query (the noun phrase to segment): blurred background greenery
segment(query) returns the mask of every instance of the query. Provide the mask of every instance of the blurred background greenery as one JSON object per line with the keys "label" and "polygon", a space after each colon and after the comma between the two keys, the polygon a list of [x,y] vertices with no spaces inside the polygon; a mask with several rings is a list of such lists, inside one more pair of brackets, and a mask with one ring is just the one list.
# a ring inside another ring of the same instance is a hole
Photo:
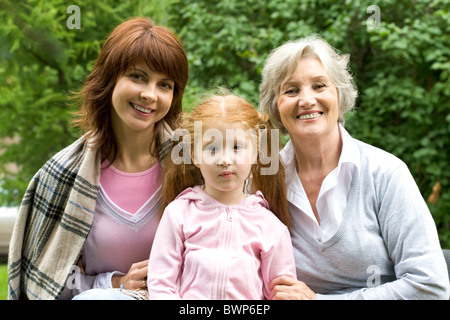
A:
{"label": "blurred background greenery", "polygon": [[[81,133],[70,125],[71,113],[78,107],[69,101],[70,92],[79,90],[92,67],[104,40],[115,26],[131,16],[147,16],[175,31],[184,43],[190,63],[190,77],[183,104],[186,111],[194,105],[199,94],[218,85],[224,86],[243,96],[257,106],[261,70],[268,52],[286,41],[315,33],[320,35],[343,53],[350,53],[352,70],[360,92],[356,110],[346,117],[346,128],[354,137],[393,153],[407,163],[434,217],[443,248],[450,248],[450,174],[448,166],[450,142],[450,0],[399,0],[371,1],[350,0],[342,1],[320,0],[208,0],[201,1],[151,0],[136,1],[58,0],[0,0],[0,205],[15,206],[19,204],[27,185],[35,172],[55,153],[78,137]],[[80,7],[80,28],[68,29],[67,21],[73,13],[66,13],[70,4]],[[380,10],[379,26],[370,28],[374,15],[368,7],[375,4]]]}

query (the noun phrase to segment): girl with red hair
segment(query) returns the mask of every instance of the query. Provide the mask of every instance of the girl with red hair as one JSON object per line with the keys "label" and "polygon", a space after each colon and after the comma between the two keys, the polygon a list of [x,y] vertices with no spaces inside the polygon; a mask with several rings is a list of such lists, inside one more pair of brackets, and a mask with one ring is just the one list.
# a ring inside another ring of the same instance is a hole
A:
{"label": "girl with red hair", "polygon": [[[150,299],[270,299],[270,280],[282,275],[296,278],[292,246],[288,229],[289,220],[283,167],[278,156],[278,135],[274,139],[268,118],[256,111],[254,107],[243,99],[233,95],[216,95],[205,100],[185,117],[179,129],[182,133],[167,156],[167,165],[164,176],[163,203],[168,205],[165,210],[155,237],[148,268],[148,286]],[[267,155],[276,155],[274,160]]]}

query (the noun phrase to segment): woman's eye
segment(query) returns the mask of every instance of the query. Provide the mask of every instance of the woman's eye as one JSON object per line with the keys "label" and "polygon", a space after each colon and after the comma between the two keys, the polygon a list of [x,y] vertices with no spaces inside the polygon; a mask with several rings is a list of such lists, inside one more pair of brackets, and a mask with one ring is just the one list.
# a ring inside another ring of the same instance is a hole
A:
{"label": "woman's eye", "polygon": [[141,80],[143,79],[142,75],[141,75],[137,73],[132,73],[131,75],[130,73],[130,78],[134,79],[135,80]]}
{"label": "woman's eye", "polygon": [[160,86],[166,89],[171,90],[173,89],[173,85],[172,84],[167,82],[168,83],[161,83]]}
{"label": "woman's eye", "polygon": [[318,90],[326,87],[326,84],[321,83],[317,83],[319,84],[315,84],[314,87],[313,85],[314,89]]}
{"label": "woman's eye", "polygon": [[298,93],[300,91],[296,88],[289,88],[285,90],[284,89],[284,94],[287,95],[294,95]]}

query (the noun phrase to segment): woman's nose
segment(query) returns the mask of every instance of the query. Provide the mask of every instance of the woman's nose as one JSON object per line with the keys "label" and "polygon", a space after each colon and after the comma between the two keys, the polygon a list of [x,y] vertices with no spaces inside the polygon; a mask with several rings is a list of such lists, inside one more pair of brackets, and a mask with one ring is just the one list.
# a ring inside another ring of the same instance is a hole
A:
{"label": "woman's nose", "polygon": [[317,105],[316,94],[313,89],[309,87],[305,87],[301,90],[299,98],[299,105],[300,107],[308,109],[313,107]]}
{"label": "woman's nose", "polygon": [[157,100],[156,90],[156,86],[155,85],[150,83],[142,90],[140,95],[142,99],[151,102],[153,102]]}

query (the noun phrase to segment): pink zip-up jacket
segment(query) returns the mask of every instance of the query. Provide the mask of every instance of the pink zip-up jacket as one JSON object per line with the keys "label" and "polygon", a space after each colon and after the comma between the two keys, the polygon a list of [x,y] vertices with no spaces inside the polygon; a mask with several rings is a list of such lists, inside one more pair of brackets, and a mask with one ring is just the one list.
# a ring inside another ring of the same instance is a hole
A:
{"label": "pink zip-up jacket", "polygon": [[291,240],[288,230],[268,208],[268,204],[261,193],[248,196],[244,202],[235,206],[229,206],[222,204],[204,192],[202,187],[198,186],[185,190],[166,208],[156,233],[149,261],[147,282],[151,299],[261,299],[268,298],[270,293],[268,286],[271,280],[280,275],[296,276],[296,271]]}

